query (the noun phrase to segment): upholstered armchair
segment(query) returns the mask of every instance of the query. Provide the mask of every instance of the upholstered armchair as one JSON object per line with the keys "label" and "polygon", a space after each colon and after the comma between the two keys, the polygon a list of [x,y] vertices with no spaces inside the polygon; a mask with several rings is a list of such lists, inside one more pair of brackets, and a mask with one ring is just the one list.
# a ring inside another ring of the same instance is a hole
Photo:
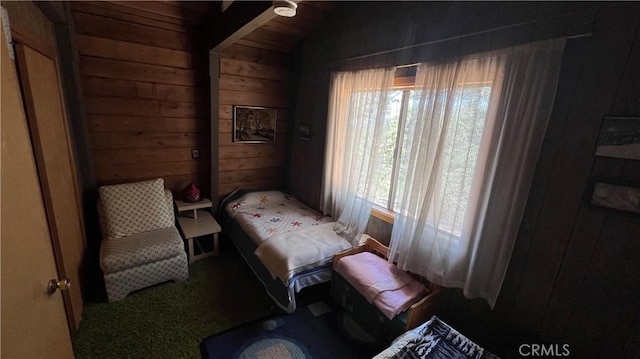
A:
{"label": "upholstered armchair", "polygon": [[171,192],[164,189],[164,183],[162,179],[157,180],[100,187],[98,207],[103,239],[100,251],[100,265],[103,272],[109,302],[117,301],[126,297],[130,292],[169,280],[183,281],[188,279],[188,261],[182,239],[175,225],[173,201]]}

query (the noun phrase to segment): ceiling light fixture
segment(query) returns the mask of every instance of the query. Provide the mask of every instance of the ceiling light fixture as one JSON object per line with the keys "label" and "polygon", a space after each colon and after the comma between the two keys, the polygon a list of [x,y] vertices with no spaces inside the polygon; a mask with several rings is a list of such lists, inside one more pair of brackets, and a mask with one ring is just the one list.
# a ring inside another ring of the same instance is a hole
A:
{"label": "ceiling light fixture", "polygon": [[296,14],[296,10],[298,5],[293,1],[289,0],[274,0],[273,3],[273,8],[275,13],[280,16],[287,17],[294,17]]}

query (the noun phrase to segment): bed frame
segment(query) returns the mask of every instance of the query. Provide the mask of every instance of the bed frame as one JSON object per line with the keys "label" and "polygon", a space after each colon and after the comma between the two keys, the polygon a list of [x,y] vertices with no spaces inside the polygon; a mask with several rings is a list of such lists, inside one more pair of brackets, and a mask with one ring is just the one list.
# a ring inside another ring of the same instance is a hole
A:
{"label": "bed frame", "polygon": [[[442,295],[441,287],[428,281],[424,277],[408,272],[413,278],[424,284],[428,291],[426,295],[414,304],[406,311],[396,316],[390,320],[374,305],[370,303],[359,293],[338,273],[334,269],[331,290],[332,299],[339,305],[362,327],[367,329],[372,336],[379,340],[391,341],[403,332],[415,328],[427,321],[434,314]],[[388,258],[389,249],[378,241],[369,237],[363,245],[342,251],[334,256],[333,267],[335,269],[339,260],[346,256],[368,251],[386,259]]]}
{"label": "bed frame", "polygon": [[[232,242],[246,262],[263,285],[269,295],[279,307],[288,313],[295,311],[296,307],[296,300],[294,292],[298,292],[309,285],[302,279],[294,284],[285,285],[280,279],[273,279],[267,268],[263,265],[260,259],[254,254],[257,247],[256,243],[251,238],[243,229],[239,223],[229,216],[225,209],[227,204],[250,192],[256,192],[253,190],[237,190],[225,198],[221,203],[219,209],[219,215],[223,232]],[[331,262],[324,266],[316,267],[297,274],[298,278],[304,278],[304,276],[312,276],[317,279],[315,284],[317,284],[331,281],[332,275]]]}

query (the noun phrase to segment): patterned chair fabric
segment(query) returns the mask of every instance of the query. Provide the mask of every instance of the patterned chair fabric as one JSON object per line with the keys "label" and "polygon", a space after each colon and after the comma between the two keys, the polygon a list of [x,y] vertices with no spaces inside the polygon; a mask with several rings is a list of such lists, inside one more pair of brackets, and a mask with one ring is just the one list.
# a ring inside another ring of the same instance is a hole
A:
{"label": "patterned chair fabric", "polygon": [[106,273],[111,273],[159,260],[176,256],[185,250],[180,235],[175,227],[169,227],[136,234],[127,237],[115,238],[105,241],[102,246],[102,253],[101,264],[102,270]]}
{"label": "patterned chair fabric", "polygon": [[169,280],[183,281],[188,279],[188,261],[181,236],[175,226],[172,195],[170,191],[165,191],[162,178],[157,180],[110,186],[104,186],[99,189],[100,198],[98,206],[103,237],[100,254],[100,265],[103,271],[109,302],[113,302],[122,299],[132,291]]}
{"label": "patterned chair fabric", "polygon": [[99,189],[99,194],[103,209],[104,219],[109,238],[120,238],[135,234],[162,228],[166,228],[174,225],[173,206],[170,212],[166,210],[164,182],[161,178],[156,180],[109,186],[104,186]]}

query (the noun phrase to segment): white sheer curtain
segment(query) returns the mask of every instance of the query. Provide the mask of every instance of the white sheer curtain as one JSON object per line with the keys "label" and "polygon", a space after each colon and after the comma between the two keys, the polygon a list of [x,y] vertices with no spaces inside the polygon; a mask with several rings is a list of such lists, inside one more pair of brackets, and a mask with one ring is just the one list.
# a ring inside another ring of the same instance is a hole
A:
{"label": "white sheer curtain", "polygon": [[370,198],[375,189],[381,163],[379,159],[384,148],[382,136],[390,122],[385,120],[387,109],[388,91],[393,82],[394,72],[392,68],[351,72],[333,73],[331,87],[325,156],[323,185],[320,204],[321,211],[337,219],[336,232],[357,245],[357,235],[363,232],[371,212],[371,203],[362,198]]}
{"label": "white sheer curtain", "polygon": [[494,306],[502,284],[515,241],[555,95],[564,40],[548,41],[470,56],[442,64],[423,64],[418,67],[415,93],[411,101],[413,107],[401,131],[403,137],[399,157],[401,174],[397,182],[396,216],[391,239],[390,258],[397,260],[399,268],[420,274],[443,286],[462,288],[467,298],[482,297]]}

